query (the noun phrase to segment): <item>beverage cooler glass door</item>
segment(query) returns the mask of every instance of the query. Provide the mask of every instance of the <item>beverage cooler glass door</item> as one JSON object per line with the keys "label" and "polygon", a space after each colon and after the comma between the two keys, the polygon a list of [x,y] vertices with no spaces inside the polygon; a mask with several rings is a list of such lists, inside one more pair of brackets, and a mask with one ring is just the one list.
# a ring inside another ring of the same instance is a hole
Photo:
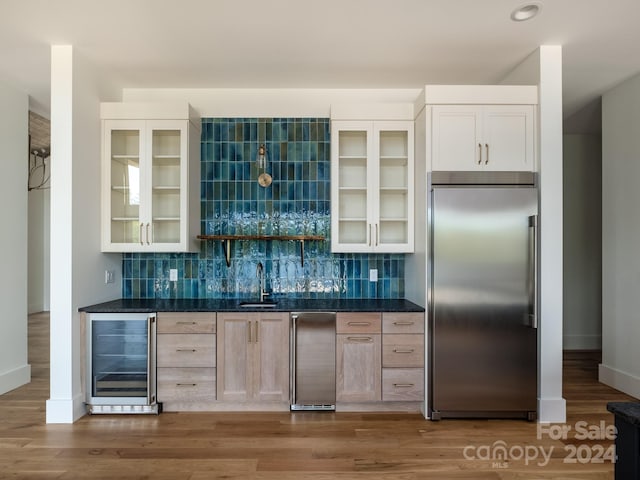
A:
{"label": "beverage cooler glass door", "polygon": [[[90,314],[87,335],[88,333],[88,402],[92,413],[102,413],[97,406],[120,407],[125,410],[127,406],[146,406],[155,405],[156,399],[155,356],[156,314],[139,313],[119,314]],[[115,413],[113,409],[104,413]],[[137,413],[123,411],[120,413]]]}

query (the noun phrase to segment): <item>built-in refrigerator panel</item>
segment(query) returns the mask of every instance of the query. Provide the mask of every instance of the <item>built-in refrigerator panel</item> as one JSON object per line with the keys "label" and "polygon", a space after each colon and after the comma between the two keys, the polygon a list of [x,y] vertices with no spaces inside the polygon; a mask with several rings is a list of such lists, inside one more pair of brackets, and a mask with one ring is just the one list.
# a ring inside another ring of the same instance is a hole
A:
{"label": "built-in refrigerator panel", "polygon": [[532,185],[517,185],[437,184],[432,186],[431,209],[431,417],[435,420],[446,417],[513,417],[534,418],[537,407],[537,320],[536,305],[537,261],[536,222],[538,209],[537,189]]}
{"label": "built-in refrigerator panel", "polygon": [[87,405],[89,413],[158,413],[159,407],[156,401],[156,315],[144,313],[127,313],[99,314],[93,313],[88,315],[87,334]]}

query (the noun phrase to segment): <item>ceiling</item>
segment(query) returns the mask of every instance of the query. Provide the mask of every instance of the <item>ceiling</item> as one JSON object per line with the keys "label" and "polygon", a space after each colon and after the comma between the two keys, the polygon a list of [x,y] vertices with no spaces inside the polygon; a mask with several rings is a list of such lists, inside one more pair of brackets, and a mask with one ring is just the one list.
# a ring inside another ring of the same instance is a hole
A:
{"label": "ceiling", "polygon": [[640,30],[636,24],[640,14],[639,0],[540,0],[541,14],[527,22],[512,22],[509,14],[525,0],[107,0],[0,0],[0,79],[30,94],[32,108],[46,114],[50,106],[50,44],[68,44],[124,88],[182,87],[285,88],[419,88],[425,84],[495,84],[542,43],[563,45],[563,80],[565,120],[580,111],[591,111],[602,93],[640,71]]}

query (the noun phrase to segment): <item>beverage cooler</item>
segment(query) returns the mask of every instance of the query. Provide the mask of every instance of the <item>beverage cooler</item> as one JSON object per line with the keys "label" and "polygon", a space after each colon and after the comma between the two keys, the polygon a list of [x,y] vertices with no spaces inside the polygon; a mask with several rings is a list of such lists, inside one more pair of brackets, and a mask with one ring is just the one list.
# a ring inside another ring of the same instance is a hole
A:
{"label": "beverage cooler", "polygon": [[156,401],[156,314],[140,313],[131,313],[97,314],[89,314],[87,328],[87,406],[89,413],[159,413],[159,405]]}

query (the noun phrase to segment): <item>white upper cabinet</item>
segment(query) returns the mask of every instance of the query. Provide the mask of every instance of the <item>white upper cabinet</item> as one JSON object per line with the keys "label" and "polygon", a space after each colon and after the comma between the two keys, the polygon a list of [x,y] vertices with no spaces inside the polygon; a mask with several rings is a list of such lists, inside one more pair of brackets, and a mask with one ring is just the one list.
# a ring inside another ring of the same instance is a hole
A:
{"label": "white upper cabinet", "polygon": [[[200,229],[200,168],[199,127],[187,119],[141,119],[138,111],[136,119],[105,119],[103,109],[102,213],[102,252],[181,252],[196,251],[200,248],[195,238]],[[117,109],[115,117],[127,116]]]}
{"label": "white upper cabinet", "polygon": [[535,117],[533,105],[433,105],[432,110],[432,171],[471,171],[480,169],[495,171],[533,171],[535,167]]}
{"label": "white upper cabinet", "polygon": [[413,252],[413,198],[414,194],[413,175],[414,168],[413,151],[413,121],[332,121],[331,175],[332,195],[332,229],[331,240],[333,252]]}

